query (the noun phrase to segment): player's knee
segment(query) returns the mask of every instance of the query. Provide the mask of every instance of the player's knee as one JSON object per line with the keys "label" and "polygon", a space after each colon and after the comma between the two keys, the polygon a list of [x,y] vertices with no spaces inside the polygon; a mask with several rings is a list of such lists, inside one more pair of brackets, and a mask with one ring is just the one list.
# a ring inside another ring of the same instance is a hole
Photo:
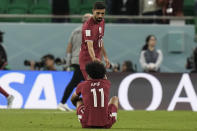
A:
{"label": "player's knee", "polygon": [[114,101],[118,102],[118,97],[117,96],[113,96],[111,99]]}
{"label": "player's knee", "polygon": [[117,96],[113,96],[110,100],[109,104],[113,104],[117,106],[118,108],[118,97]]}

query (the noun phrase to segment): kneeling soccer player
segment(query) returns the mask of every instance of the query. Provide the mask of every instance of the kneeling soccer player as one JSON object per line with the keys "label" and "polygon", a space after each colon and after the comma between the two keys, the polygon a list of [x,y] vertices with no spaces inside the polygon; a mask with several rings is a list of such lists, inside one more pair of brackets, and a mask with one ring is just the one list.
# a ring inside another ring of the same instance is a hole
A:
{"label": "kneeling soccer player", "polygon": [[[86,65],[86,71],[88,75],[88,79],[78,85],[76,90],[71,99],[72,103],[77,107],[77,113],[79,121],[81,122],[82,128],[111,128],[111,126],[115,123],[117,118],[118,102],[118,97],[115,96],[110,99],[110,102],[109,100],[110,82],[111,81],[107,80],[106,74],[106,70],[103,64],[99,62],[92,62]],[[82,95],[82,98],[80,98],[80,95]]]}

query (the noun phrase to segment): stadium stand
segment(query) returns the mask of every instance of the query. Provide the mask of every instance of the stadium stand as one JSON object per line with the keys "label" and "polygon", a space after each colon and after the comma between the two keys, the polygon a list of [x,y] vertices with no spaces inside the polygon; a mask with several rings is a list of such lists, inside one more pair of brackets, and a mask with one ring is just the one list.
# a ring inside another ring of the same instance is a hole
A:
{"label": "stadium stand", "polygon": [[[29,3],[27,2],[29,1],[21,0],[22,1],[18,0],[14,0],[13,2],[9,3],[7,10],[7,12],[5,13],[10,14],[27,14],[28,10]],[[11,18],[12,19],[8,18],[4,20],[7,20],[5,21],[13,22],[17,22],[24,21],[24,18],[13,18],[15,19]]]}
{"label": "stadium stand", "polygon": [[184,0],[183,11],[184,11],[184,15],[189,16],[193,16],[194,14],[194,6],[195,0]]}
{"label": "stadium stand", "polygon": [[8,5],[8,1],[6,0],[0,0],[0,4],[1,2],[0,7],[0,11],[1,15],[3,12],[4,14],[6,10]]}
{"label": "stadium stand", "polygon": [[[195,6],[194,8],[195,2],[195,0],[184,0],[183,7],[183,11],[185,16],[194,16],[194,10]],[[187,19],[186,24],[194,24],[194,21],[192,20],[188,20]]]}
{"label": "stadium stand", "polygon": [[[48,0],[38,0],[38,1],[32,4],[29,10],[29,14],[51,14],[52,8],[51,10],[51,6]],[[51,19],[49,18],[43,18],[39,19],[33,18],[29,18],[24,21],[26,22],[51,22]]]}

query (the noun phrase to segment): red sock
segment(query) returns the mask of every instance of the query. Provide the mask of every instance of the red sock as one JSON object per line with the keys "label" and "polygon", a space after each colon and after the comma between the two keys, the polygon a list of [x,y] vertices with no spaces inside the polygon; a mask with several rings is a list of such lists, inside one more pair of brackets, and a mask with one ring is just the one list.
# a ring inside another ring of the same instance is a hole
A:
{"label": "red sock", "polygon": [[2,93],[6,98],[10,95],[1,87],[0,88],[0,93]]}

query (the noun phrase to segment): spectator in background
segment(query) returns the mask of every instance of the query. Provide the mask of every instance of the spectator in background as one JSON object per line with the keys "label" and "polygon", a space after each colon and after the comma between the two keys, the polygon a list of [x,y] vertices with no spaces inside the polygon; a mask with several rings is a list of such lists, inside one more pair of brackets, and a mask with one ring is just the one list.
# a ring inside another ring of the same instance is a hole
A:
{"label": "spectator in background", "polygon": [[0,31],[0,70],[9,70],[7,59],[7,54],[5,49],[2,43],[3,43],[3,38],[4,32]]}
{"label": "spectator in background", "polygon": [[[114,15],[139,15],[139,1],[137,0],[107,0],[107,3],[106,1],[107,5],[108,13]],[[133,20],[132,21],[127,19],[118,19],[117,22],[120,23],[137,22]]]}
{"label": "spectator in background", "polygon": [[197,47],[196,47],[193,53],[194,57],[194,70],[191,71],[191,73],[197,73]]}
{"label": "spectator in background", "polygon": [[196,47],[193,52],[191,56],[187,58],[186,69],[190,69],[192,71],[189,73],[197,73],[197,47]]}
{"label": "spectator in background", "polygon": [[[55,15],[61,16],[62,14],[62,16],[67,15],[69,15],[69,0],[52,0],[52,14]],[[54,18],[53,17],[52,22],[59,23],[69,22],[70,20],[67,18]]]}
{"label": "spectator in background", "polygon": [[107,0],[107,9],[109,6],[108,12],[113,15],[138,15],[139,13],[139,1],[137,0]]}
{"label": "spectator in background", "polygon": [[133,67],[133,63],[131,61],[127,60],[128,61],[124,61],[122,65],[122,72],[135,72]]}
{"label": "spectator in background", "polygon": [[[164,5],[163,2],[163,0],[140,0],[140,8],[142,15],[149,16],[154,16],[152,15],[161,16],[163,15],[162,9]],[[143,23],[162,23],[162,20],[158,20],[148,19],[147,20],[143,20]]]}
{"label": "spectator in background", "polygon": [[155,49],[156,43],[156,37],[154,35],[150,35],[148,36],[147,36],[145,45],[143,46],[140,56],[140,62],[141,66],[145,73],[146,72],[159,72],[160,70],[160,66],[162,62],[163,58],[163,55],[161,50],[159,50]]}
{"label": "spectator in background", "polygon": [[[80,82],[84,80],[83,76],[80,69],[79,62],[79,54],[82,41],[82,25],[79,26],[79,27],[74,30],[71,34],[67,48],[66,53],[67,53],[67,57],[66,59],[67,63],[67,67],[72,68],[74,70],[74,74],[70,82],[65,89],[62,99],[59,105],[58,104],[58,109],[62,110],[63,111],[72,111],[68,106],[68,105],[64,103],[66,103],[73,90]],[[83,23],[87,21],[92,15],[93,14],[85,14],[82,19],[82,21]]]}
{"label": "spectator in background", "polygon": [[30,69],[33,70],[38,70],[36,69],[40,70],[41,69],[51,71],[55,71],[56,70],[55,63],[55,57],[53,55],[49,54],[46,55],[42,57],[40,62],[30,61]]}
{"label": "spectator in background", "polygon": [[163,14],[165,15],[176,16],[183,16],[183,0],[164,0]]}
{"label": "spectator in background", "polygon": [[[2,47],[3,40],[3,36],[4,32],[0,31],[0,70],[6,70],[7,61],[7,57],[6,52],[3,46]],[[0,94],[1,94],[6,97],[7,101],[7,107],[10,108],[12,107],[13,99],[14,101],[14,97],[15,96],[11,95],[0,86]]]}

